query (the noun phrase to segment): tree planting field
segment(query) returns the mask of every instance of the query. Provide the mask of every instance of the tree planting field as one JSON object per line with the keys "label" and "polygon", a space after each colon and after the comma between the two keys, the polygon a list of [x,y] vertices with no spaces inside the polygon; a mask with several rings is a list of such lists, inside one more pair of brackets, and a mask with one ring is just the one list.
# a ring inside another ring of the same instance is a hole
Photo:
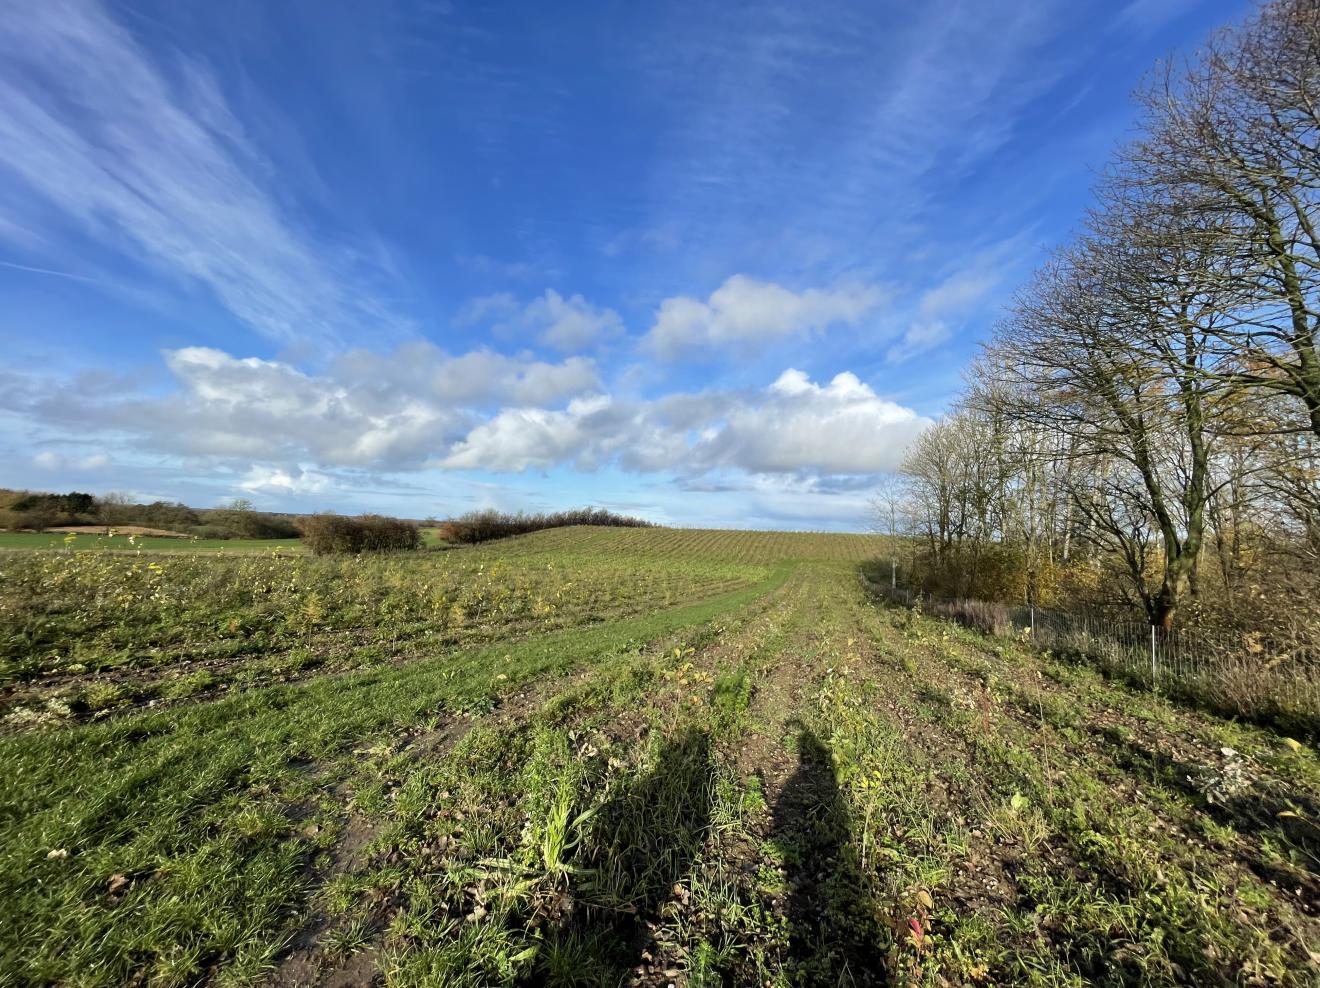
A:
{"label": "tree planting field", "polygon": [[301,551],[300,539],[208,539],[187,537],[153,536],[134,536],[131,543],[126,535],[107,535],[88,532],[69,533],[47,532],[0,532],[0,549],[63,549],[77,551],[94,549],[133,552],[141,551],[194,553],[199,552],[218,552],[241,553],[282,551],[286,552]]}
{"label": "tree planting field", "polygon": [[865,536],[570,527],[471,548],[376,557],[35,551],[0,556],[0,984],[119,984],[664,985],[1315,984],[1320,963],[1320,761],[1306,744],[1174,705],[1002,639],[991,639],[873,600],[859,570],[880,548]]}

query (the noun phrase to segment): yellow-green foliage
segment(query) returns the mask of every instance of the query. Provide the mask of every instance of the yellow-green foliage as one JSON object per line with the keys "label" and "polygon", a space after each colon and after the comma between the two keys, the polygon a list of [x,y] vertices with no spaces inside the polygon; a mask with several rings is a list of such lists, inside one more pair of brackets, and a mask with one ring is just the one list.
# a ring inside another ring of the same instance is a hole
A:
{"label": "yellow-green foliage", "polygon": [[258,652],[295,645],[306,636],[353,633],[378,643],[420,637],[439,643],[486,640],[522,631],[550,630],[671,602],[714,594],[764,577],[764,568],[673,560],[643,567],[599,553],[589,558],[527,554],[506,558],[481,551],[409,554],[387,557],[156,555],[88,551],[9,553],[0,558],[0,684],[53,674],[130,666],[155,666],[178,660]]}

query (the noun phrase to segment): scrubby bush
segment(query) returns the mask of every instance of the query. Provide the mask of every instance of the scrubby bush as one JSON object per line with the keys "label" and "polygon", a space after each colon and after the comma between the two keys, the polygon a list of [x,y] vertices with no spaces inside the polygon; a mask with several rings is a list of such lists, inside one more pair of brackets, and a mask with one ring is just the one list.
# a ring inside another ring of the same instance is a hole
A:
{"label": "scrubby bush", "polygon": [[421,547],[422,539],[419,527],[416,523],[378,515],[363,515],[354,520],[362,532],[361,551],[381,551],[414,550]]}
{"label": "scrubby bush", "polygon": [[941,601],[927,605],[930,612],[954,621],[966,627],[991,635],[1005,635],[1013,630],[1007,606],[999,603],[973,600],[956,599],[947,601]]}
{"label": "scrubby bush", "polygon": [[318,555],[349,553],[415,550],[421,547],[421,533],[416,523],[375,515],[364,515],[352,518],[331,513],[323,513],[303,518],[298,524],[304,544]]}
{"label": "scrubby bush", "polygon": [[582,525],[612,527],[654,527],[653,523],[639,518],[624,516],[599,508],[585,508],[552,513],[526,514],[522,513],[512,514],[491,510],[467,513],[459,518],[447,521],[439,526],[440,538],[452,543],[473,544],[546,529]]}

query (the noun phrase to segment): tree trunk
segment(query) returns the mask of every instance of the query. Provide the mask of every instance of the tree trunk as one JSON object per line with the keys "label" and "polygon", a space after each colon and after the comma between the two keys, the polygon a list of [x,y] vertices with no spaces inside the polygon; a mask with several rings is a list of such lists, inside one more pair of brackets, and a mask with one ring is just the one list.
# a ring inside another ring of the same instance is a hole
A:
{"label": "tree trunk", "polygon": [[1167,633],[1172,629],[1179,602],[1179,594],[1167,575],[1164,582],[1154,601],[1151,616],[1152,623],[1158,627],[1161,631]]}

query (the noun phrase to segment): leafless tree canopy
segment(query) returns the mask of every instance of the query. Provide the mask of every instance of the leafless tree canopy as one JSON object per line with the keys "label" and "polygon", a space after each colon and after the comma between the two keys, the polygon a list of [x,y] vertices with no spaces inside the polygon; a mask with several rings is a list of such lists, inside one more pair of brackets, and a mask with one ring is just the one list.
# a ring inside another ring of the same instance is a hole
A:
{"label": "leafless tree canopy", "polygon": [[1244,24],[1217,34],[1201,53],[1160,66],[1140,100],[1145,113],[1142,136],[1115,154],[1080,234],[1056,252],[1017,295],[971,374],[968,390],[956,411],[922,437],[906,462],[908,524],[921,546],[915,573],[931,587],[970,596],[1138,609],[1165,629],[1188,617],[1314,634],[1320,617],[1320,352],[1320,0],[1273,0]]}

